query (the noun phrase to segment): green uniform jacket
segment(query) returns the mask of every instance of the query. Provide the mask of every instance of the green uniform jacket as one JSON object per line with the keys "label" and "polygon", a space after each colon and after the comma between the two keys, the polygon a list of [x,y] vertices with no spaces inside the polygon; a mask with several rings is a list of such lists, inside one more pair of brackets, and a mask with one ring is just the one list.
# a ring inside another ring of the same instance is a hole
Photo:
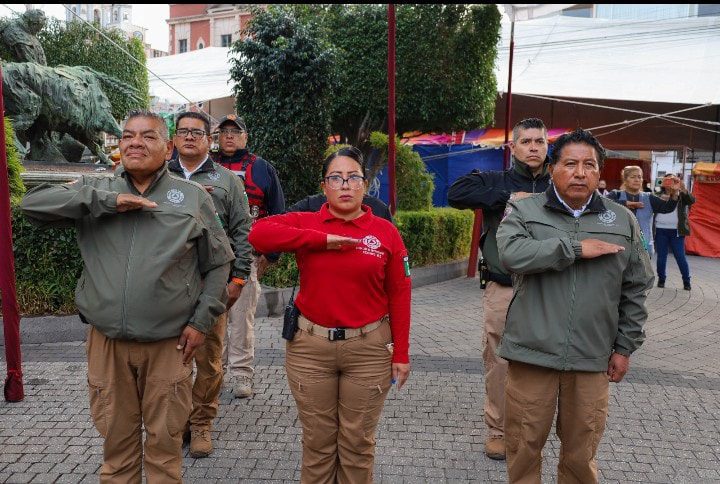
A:
{"label": "green uniform jacket", "polygon": [[[252,260],[252,247],[248,240],[248,236],[252,222],[249,212],[248,200],[242,179],[231,171],[208,159],[190,176],[190,180],[205,186],[212,186],[210,194],[223,227],[230,240],[235,256],[235,260],[231,272],[231,277],[249,278]],[[178,160],[173,160],[168,163],[168,168],[172,174],[185,179],[183,169]]]}
{"label": "green uniform jacket", "polygon": [[[505,331],[497,351],[502,358],[555,369],[598,372],[607,370],[609,358],[613,351],[628,356],[644,342],[643,325],[647,318],[645,299],[654,279],[649,257],[644,247],[639,226],[631,212],[619,204],[594,194],[584,213],[577,219],[562,205],[552,186],[544,193],[509,203],[497,234],[501,262],[513,273],[514,295],[509,307]],[[581,241],[590,237],[623,246],[624,252],[581,260]]]}
{"label": "green uniform jacket", "polygon": [[26,194],[22,203],[23,213],[38,226],[75,226],[84,265],[76,290],[76,304],[83,320],[93,325],[108,338],[141,341],[153,341],[179,336],[187,324],[204,333],[209,332],[218,316],[225,311],[225,288],[233,256],[229,242],[218,220],[210,195],[198,184],[168,175],[167,168],[162,168],[143,196],[157,203],[157,208],[116,213],[117,195],[124,193],[139,195],[126,172],[121,169],[113,176],[85,176],[75,183],[63,185],[41,185]]}

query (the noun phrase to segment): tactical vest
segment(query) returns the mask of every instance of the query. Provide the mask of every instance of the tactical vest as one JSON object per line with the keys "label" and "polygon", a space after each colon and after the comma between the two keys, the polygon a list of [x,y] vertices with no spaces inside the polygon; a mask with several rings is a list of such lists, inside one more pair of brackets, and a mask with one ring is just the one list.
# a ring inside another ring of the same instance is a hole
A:
{"label": "tactical vest", "polygon": [[253,182],[252,172],[257,156],[248,152],[247,151],[238,162],[223,162],[218,160],[218,163],[232,171],[243,179],[245,184],[245,188],[248,199],[251,217],[255,220],[267,216],[268,212],[264,202],[265,198],[265,194],[263,190]]}

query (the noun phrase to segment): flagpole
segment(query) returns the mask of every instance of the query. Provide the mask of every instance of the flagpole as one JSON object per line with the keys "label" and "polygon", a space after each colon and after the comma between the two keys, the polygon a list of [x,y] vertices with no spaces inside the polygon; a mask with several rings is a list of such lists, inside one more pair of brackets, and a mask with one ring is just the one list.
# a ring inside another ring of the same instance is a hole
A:
{"label": "flagpole", "polygon": [[514,27],[515,23],[514,18],[511,22],[510,44],[509,53],[508,84],[508,88],[506,94],[506,108],[505,121],[504,164],[503,162],[504,169],[508,169],[510,164],[510,158],[509,137],[511,117],[512,101],[512,73],[514,50]]}

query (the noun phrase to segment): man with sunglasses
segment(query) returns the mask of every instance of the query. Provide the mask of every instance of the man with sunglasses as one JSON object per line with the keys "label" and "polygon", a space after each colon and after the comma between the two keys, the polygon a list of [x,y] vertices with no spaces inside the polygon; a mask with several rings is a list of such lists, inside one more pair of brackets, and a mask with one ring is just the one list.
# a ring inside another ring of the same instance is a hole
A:
{"label": "man with sunglasses", "polygon": [[[254,221],[269,215],[281,214],[285,212],[284,194],[275,168],[268,162],[247,149],[248,134],[245,122],[238,116],[232,114],[221,118],[219,125],[219,152],[213,156],[213,160],[243,178],[249,203],[251,217]],[[268,266],[279,258],[279,254],[254,254],[250,276],[238,300],[229,311],[227,346],[227,372],[232,383],[234,396],[238,398],[246,398],[252,396],[254,348],[254,317],[261,289],[259,282]]]}
{"label": "man with sunglasses", "polygon": [[[179,155],[168,163],[168,170],[178,177],[196,182],[203,186],[211,195],[217,216],[230,241],[236,258],[226,288],[228,298],[226,308],[230,308],[242,294],[242,289],[249,277],[252,259],[252,249],[247,239],[251,224],[247,198],[242,181],[231,171],[213,162],[208,155],[211,140],[209,119],[201,112],[183,112],[177,116],[174,143]],[[213,449],[211,434],[213,420],[217,415],[223,378],[222,355],[227,323],[227,313],[223,313],[217,320],[211,332],[207,334],[204,345],[196,352],[195,360],[197,371],[192,394],[193,407],[184,437],[185,441],[190,440],[190,455],[196,458],[208,457]]]}

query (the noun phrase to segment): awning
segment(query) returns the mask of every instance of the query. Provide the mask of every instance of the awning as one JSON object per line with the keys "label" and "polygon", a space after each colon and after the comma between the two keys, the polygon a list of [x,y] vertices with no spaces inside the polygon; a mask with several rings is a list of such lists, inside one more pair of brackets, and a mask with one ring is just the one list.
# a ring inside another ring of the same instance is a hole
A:
{"label": "awning", "polygon": [[[458,144],[470,144],[478,146],[495,147],[499,147],[503,145],[505,138],[505,133],[504,129],[492,128],[486,128],[467,131],[459,131],[449,134],[438,134],[432,133],[426,134],[422,134],[418,132],[411,132],[403,134],[403,143],[414,145],[435,145]],[[548,129],[548,138],[551,143],[559,136],[572,130],[566,128]]]}
{"label": "awning", "polygon": [[206,48],[175,55],[147,59],[147,67],[168,84],[166,84],[151,73],[148,73],[150,92],[151,96],[156,97],[158,101],[173,104],[185,104],[189,101],[198,102],[227,97],[233,95],[230,79],[230,65],[229,48],[215,47]]}

